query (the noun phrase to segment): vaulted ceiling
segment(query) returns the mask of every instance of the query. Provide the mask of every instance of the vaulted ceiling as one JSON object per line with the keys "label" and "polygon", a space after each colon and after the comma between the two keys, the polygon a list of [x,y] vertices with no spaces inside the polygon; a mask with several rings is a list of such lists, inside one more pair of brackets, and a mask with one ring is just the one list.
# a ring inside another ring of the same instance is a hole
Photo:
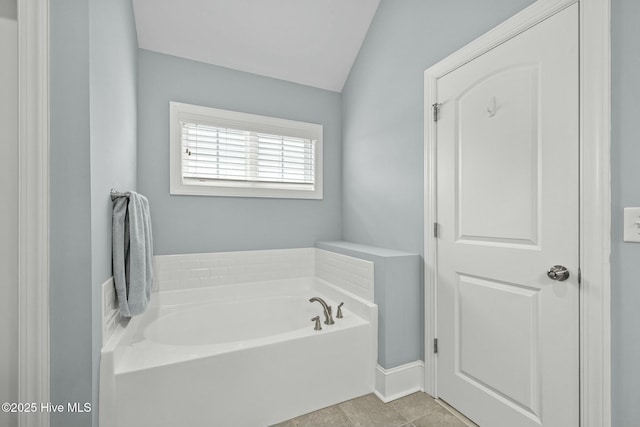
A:
{"label": "vaulted ceiling", "polygon": [[171,55],[338,92],[342,89],[378,6],[380,0],[133,0],[139,47]]}

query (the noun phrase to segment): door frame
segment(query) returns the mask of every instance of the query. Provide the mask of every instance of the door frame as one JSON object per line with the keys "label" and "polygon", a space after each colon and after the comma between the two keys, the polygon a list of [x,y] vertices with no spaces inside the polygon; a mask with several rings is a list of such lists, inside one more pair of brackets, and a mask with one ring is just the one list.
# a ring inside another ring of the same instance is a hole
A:
{"label": "door frame", "polygon": [[611,427],[611,382],[610,260],[611,235],[610,174],[610,92],[610,0],[538,0],[527,8],[425,71],[424,78],[424,158],[425,272],[425,376],[424,380],[425,392],[437,397],[437,358],[433,351],[433,342],[436,337],[437,319],[436,304],[437,250],[436,239],[433,235],[433,224],[436,218],[436,127],[433,122],[431,105],[437,102],[437,79],[443,76],[573,4],[579,3],[580,83],[580,205],[580,265],[582,276],[580,291],[580,427]]}
{"label": "door frame", "polygon": [[[19,148],[18,155],[18,223],[18,361],[18,402],[50,402],[49,287],[49,0],[17,0],[18,12],[18,133]],[[49,414],[42,410],[35,413],[19,413],[19,427],[49,427]]]}

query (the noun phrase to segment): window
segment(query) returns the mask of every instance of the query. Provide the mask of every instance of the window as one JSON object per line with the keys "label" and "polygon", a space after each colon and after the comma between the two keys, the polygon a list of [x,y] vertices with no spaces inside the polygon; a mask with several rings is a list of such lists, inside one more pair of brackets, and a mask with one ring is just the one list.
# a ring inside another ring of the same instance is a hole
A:
{"label": "window", "polygon": [[321,125],[179,103],[170,102],[170,194],[225,196],[322,199],[322,139],[323,129]]}

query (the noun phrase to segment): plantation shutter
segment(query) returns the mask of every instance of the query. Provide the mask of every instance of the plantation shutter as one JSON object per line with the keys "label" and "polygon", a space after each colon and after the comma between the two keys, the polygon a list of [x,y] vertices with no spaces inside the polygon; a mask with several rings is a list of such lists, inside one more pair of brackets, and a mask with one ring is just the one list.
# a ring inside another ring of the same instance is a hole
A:
{"label": "plantation shutter", "polygon": [[315,178],[315,140],[236,129],[180,121],[182,150],[182,179],[198,182],[217,181],[234,181],[255,182],[313,186]]}

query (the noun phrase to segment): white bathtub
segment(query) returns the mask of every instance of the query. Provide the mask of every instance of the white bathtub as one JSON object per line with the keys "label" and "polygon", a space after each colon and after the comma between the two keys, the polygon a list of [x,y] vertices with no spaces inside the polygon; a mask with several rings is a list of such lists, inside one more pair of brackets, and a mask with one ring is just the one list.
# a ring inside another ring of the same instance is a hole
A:
{"label": "white bathtub", "polygon": [[[251,426],[266,426],[346,400],[373,392],[377,357],[377,306],[320,279],[309,277],[156,293],[146,314],[132,319],[126,327],[119,327],[103,348],[100,373],[100,427]],[[307,301],[317,295],[333,307],[334,325],[322,325],[323,331],[315,331],[310,319],[318,314],[324,320],[321,304]],[[342,320],[335,318],[337,305],[344,301]]]}

